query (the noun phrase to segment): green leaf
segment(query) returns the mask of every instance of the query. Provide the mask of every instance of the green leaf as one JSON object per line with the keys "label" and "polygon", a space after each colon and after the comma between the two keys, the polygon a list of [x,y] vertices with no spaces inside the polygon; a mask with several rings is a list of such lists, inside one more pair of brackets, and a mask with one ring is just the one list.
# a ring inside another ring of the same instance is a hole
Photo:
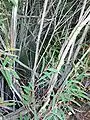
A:
{"label": "green leaf", "polygon": [[27,86],[23,86],[21,87],[28,91],[30,91],[30,88]]}
{"label": "green leaf", "polygon": [[67,106],[68,110],[69,109],[74,115],[75,113],[72,107],[71,106]]}
{"label": "green leaf", "polygon": [[55,116],[61,120],[65,120],[65,115],[64,111],[60,109],[61,110],[59,110],[55,108],[52,112],[54,116]]}
{"label": "green leaf", "polygon": [[25,89],[24,90],[25,94],[29,95],[30,93],[31,92]]}
{"label": "green leaf", "polygon": [[32,91],[33,87],[33,86],[32,82],[29,82],[29,86],[31,89]]}
{"label": "green leaf", "polygon": [[54,73],[58,72],[58,70],[53,68],[48,68],[47,70]]}
{"label": "green leaf", "polygon": [[44,78],[44,81],[39,81],[38,86],[41,86],[47,83],[47,80],[46,82]]}
{"label": "green leaf", "polygon": [[44,75],[38,80],[40,81],[46,78],[46,75]]}
{"label": "green leaf", "polygon": [[[67,97],[62,93],[60,96],[60,99],[63,103],[64,101],[64,105],[68,100]],[[68,94],[67,93],[67,95],[68,95]]]}
{"label": "green leaf", "polygon": [[50,79],[51,75],[52,74],[48,72],[44,72],[44,75],[48,78]]}
{"label": "green leaf", "polygon": [[25,94],[21,96],[23,97],[23,99],[28,102],[29,101],[29,97],[31,96]]}
{"label": "green leaf", "polygon": [[16,72],[16,71],[12,69],[11,72],[14,77],[18,79],[20,79],[20,78]]}
{"label": "green leaf", "polygon": [[9,86],[10,88],[12,85],[12,78],[11,74],[9,70],[1,70],[2,73],[5,78],[6,79]]}
{"label": "green leaf", "polygon": [[85,76],[85,74],[83,73],[79,75],[78,75],[76,79],[81,81]]}
{"label": "green leaf", "polygon": [[45,59],[44,56],[42,60],[44,60],[42,62],[41,73],[42,73],[45,67]]}
{"label": "green leaf", "polygon": [[23,120],[22,114],[20,112],[20,120]]}
{"label": "green leaf", "polygon": [[[30,116],[25,115],[24,118],[24,120],[30,120]],[[22,118],[22,120],[23,120],[23,119]]]}
{"label": "green leaf", "polygon": [[28,105],[30,103],[24,100],[23,101],[24,105]]}
{"label": "green leaf", "polygon": [[4,60],[3,65],[4,66],[6,66],[9,60],[9,59],[8,55]]}
{"label": "green leaf", "polygon": [[77,92],[72,92],[72,96],[74,97],[81,98],[78,93],[77,95]]}
{"label": "green leaf", "polygon": [[82,83],[76,80],[70,80],[72,84],[73,83],[78,84],[82,86],[83,86]]}
{"label": "green leaf", "polygon": [[54,108],[56,101],[56,96],[53,91],[53,97],[52,104],[52,108]]}
{"label": "green leaf", "polygon": [[53,114],[48,115],[50,116],[46,116],[42,119],[45,120],[55,120],[53,118]]}
{"label": "green leaf", "polygon": [[81,106],[78,102],[73,99],[70,101],[74,103],[80,107]]}
{"label": "green leaf", "polygon": [[90,98],[87,96],[83,94],[80,94],[81,99],[82,98],[86,98],[84,99],[90,100]]}
{"label": "green leaf", "polygon": [[12,106],[16,104],[13,102],[14,103],[4,102],[5,106]]}

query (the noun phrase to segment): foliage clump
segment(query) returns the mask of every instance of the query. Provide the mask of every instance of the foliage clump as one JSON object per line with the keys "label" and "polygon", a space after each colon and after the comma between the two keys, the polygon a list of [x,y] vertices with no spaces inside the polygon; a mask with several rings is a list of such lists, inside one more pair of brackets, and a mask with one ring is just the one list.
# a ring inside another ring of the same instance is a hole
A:
{"label": "foliage clump", "polygon": [[[77,110],[81,106],[86,102],[89,103],[90,97],[88,94],[90,85],[88,81],[90,77],[90,48],[89,43],[90,45],[89,39],[90,13],[89,15],[90,7],[89,8],[90,0],[76,0],[78,1],[72,0],[50,0],[52,1],[46,0],[37,0],[39,1],[33,0],[24,0],[20,1],[16,0],[1,0],[0,3],[0,64],[1,78],[0,76],[1,81],[0,85],[1,89],[0,100],[0,109],[4,108],[1,115],[5,118],[11,117],[11,119],[18,119],[33,120],[31,119],[38,120],[68,120],[69,116],[72,115],[76,116],[77,112],[75,108],[77,105]],[[10,117],[8,112],[12,113]]]}

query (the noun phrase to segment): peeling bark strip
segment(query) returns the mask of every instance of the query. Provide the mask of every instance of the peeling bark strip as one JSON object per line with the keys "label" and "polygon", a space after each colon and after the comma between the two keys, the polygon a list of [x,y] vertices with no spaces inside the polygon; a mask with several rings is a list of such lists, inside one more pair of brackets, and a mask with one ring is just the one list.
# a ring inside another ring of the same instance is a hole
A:
{"label": "peeling bark strip", "polygon": [[17,6],[13,6],[12,10],[12,14],[11,25],[11,48],[15,48],[16,44],[16,35],[17,21],[17,9],[18,7]]}
{"label": "peeling bark strip", "polygon": [[[11,32],[10,36],[11,40],[11,49],[10,47],[12,54],[14,54],[13,49],[15,49],[16,45],[16,39],[17,33],[16,35],[17,27],[17,14],[18,4],[18,0],[15,0],[15,6],[14,4],[12,8],[12,12],[11,25]],[[13,94],[13,98],[15,99],[15,93],[16,93],[18,97],[22,100],[21,96],[18,92],[14,86],[11,86]],[[13,84],[15,84],[15,79],[16,78],[12,77]],[[13,66],[12,66],[15,71],[15,61]],[[13,92],[13,90],[14,90],[14,91]]]}

